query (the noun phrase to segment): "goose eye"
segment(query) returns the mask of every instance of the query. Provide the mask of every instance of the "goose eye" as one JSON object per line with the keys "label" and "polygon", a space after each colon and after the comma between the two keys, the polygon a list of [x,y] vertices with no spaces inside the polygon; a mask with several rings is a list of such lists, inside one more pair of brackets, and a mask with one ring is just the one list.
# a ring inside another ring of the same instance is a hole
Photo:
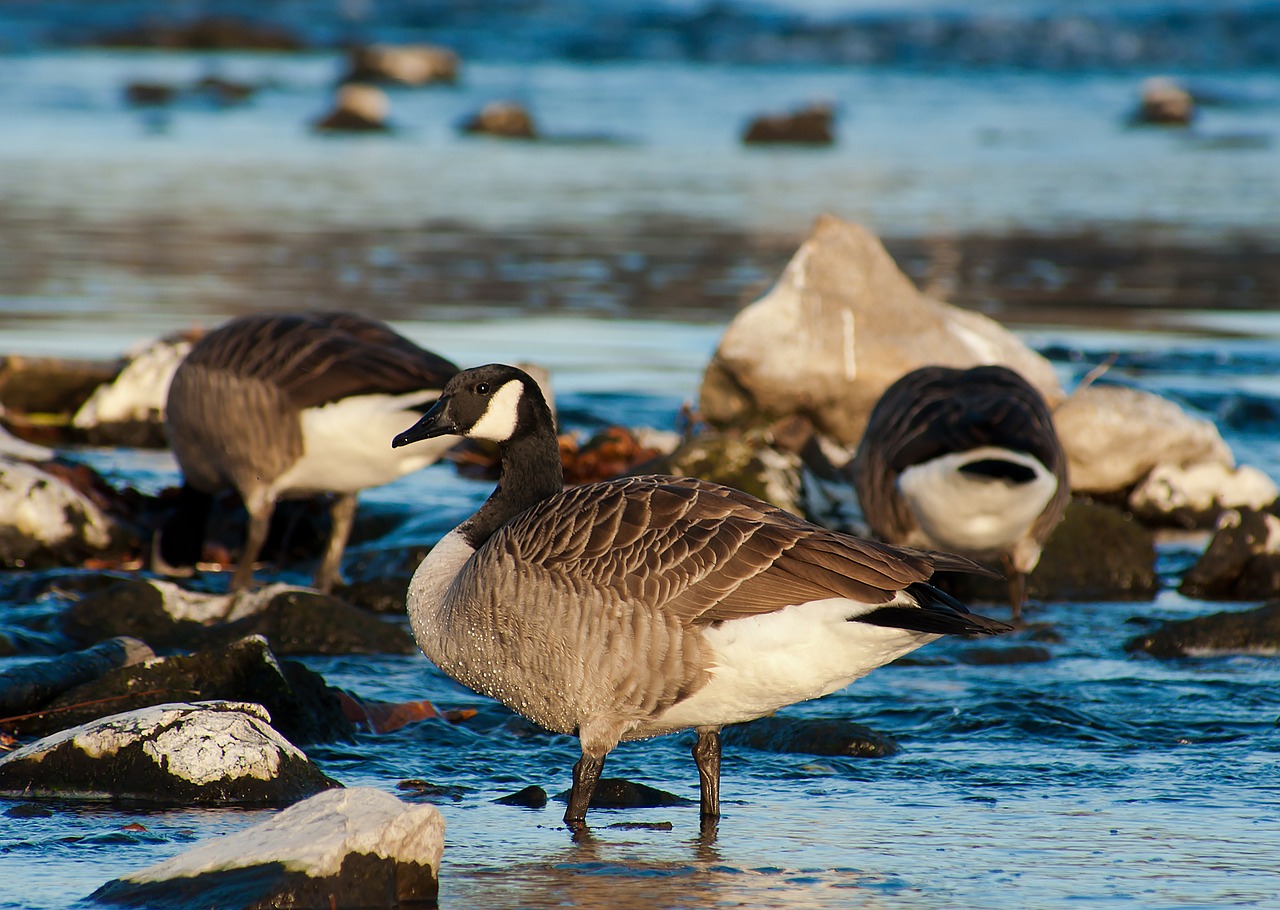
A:
{"label": "goose eye", "polygon": [[475,390],[477,394],[486,395],[490,393],[490,385],[484,381],[476,385]]}

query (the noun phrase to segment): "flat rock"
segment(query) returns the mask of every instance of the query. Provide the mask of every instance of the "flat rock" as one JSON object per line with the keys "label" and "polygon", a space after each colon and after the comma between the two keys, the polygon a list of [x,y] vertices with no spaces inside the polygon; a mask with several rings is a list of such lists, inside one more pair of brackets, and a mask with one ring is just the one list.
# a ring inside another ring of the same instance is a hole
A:
{"label": "flat rock", "polygon": [[783,716],[768,716],[759,719],[726,727],[722,732],[722,743],[727,746],[740,746],[768,752],[832,756],[873,757],[886,757],[899,752],[898,744],[891,738],[862,725],[835,718],[791,718]]}
{"label": "flat rock", "polygon": [[872,408],[889,385],[908,371],[930,364],[966,368],[982,364],[1003,364],[1022,374],[1053,405],[1063,399],[1062,388],[1050,363],[993,320],[924,296],[894,262],[878,239],[867,229],[826,214],[819,219],[770,292],[741,311],[728,326],[703,377],[700,395],[700,414],[715,425],[759,424],[792,414],[807,415],[819,431],[844,446],[853,448],[861,437]]}
{"label": "flat rock", "polygon": [[152,579],[135,579],[119,583],[76,602],[63,614],[63,632],[76,641],[95,641],[120,633],[147,640],[153,647],[191,650],[226,644],[249,635],[264,635],[275,654],[416,653],[416,647],[408,630],[334,598],[305,588],[277,584],[221,596],[188,591],[170,582]]}
{"label": "flat rock", "polygon": [[97,678],[76,685],[26,711],[26,716],[2,725],[7,732],[20,737],[43,736],[108,715],[166,703],[186,701],[216,701],[251,702],[263,705],[273,719],[273,726],[291,742],[300,745],[352,738],[356,730],[345,714],[337,691],[327,686],[321,676],[297,661],[277,659],[264,637],[254,635],[191,654],[155,658],[110,670]]}
{"label": "flat rock", "polygon": [[1230,655],[1280,656],[1280,600],[1249,610],[1217,613],[1192,619],[1166,622],[1156,631],[1139,636],[1127,642],[1125,647],[1128,652],[1145,652],[1159,658],[1206,657]]}
{"label": "flat rock", "polygon": [[49,736],[0,758],[0,792],[27,797],[48,797],[135,800],[168,805],[286,805],[339,784],[325,776],[306,756],[271,727],[269,713],[257,704],[226,702],[162,704],[108,717]]}
{"label": "flat rock", "polygon": [[1245,509],[1225,511],[1219,519],[1215,532],[1203,554],[1183,576],[1179,586],[1179,592],[1188,597],[1221,600],[1245,600],[1269,598],[1280,592],[1280,517],[1271,512]]}
{"label": "flat rock", "polygon": [[105,884],[92,895],[92,900],[111,904],[192,910],[216,907],[328,910],[335,907],[435,907],[438,891],[438,872],[444,846],[445,822],[433,805],[406,803],[387,793],[366,786],[322,793],[290,807],[270,819],[242,831],[200,843],[183,854]]}

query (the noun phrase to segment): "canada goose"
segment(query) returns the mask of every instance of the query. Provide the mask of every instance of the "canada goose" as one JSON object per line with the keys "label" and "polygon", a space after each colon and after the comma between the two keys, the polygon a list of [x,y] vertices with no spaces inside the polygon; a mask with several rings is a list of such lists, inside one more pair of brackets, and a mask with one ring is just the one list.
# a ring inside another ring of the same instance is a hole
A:
{"label": "canada goose", "polygon": [[828,531],[732,488],[692,478],[633,476],[565,489],[552,415],[537,384],[514,366],[488,365],[461,372],[451,380],[430,412],[391,442],[396,447],[451,434],[496,442],[502,456],[497,489],[473,516],[443,538],[420,565],[410,584],[406,605],[415,637],[427,657],[452,678],[501,702],[551,731],[578,735],[583,753],[574,770],[565,822],[580,830],[607,753],[620,742],[694,728],[703,821],[719,817],[719,728],[835,691],[874,669],[946,633],[993,634],[1009,627],[974,614],[926,581],[936,569],[982,571],[962,557],[892,547]]}
{"label": "canada goose", "polygon": [[1066,457],[1054,427],[1051,412],[1041,395],[1020,374],[1001,366],[982,366],[964,370],[931,365],[908,373],[888,388],[873,409],[853,462],[853,481],[866,520],[875,534],[891,543],[960,553],[979,560],[996,559],[1005,563],[1014,620],[1020,620],[1027,574],[1038,564],[1043,543],[1061,519],[1069,498]]}
{"label": "canada goose", "polygon": [[339,577],[340,559],[354,519],[357,490],[391,481],[434,461],[449,445],[443,442],[405,453],[389,452],[385,437],[422,413],[458,368],[444,358],[423,349],[379,322],[349,313],[331,312],[308,314],[262,314],[236,318],[202,337],[176,370],[167,395],[166,426],[184,480],[176,515],[165,524],[158,542],[158,561],[174,566],[194,565],[199,556],[213,495],[222,489],[236,489],[250,514],[247,538],[230,585],[232,590],[248,587],[277,499],[333,492],[331,535],[314,581],[317,588],[327,592]]}

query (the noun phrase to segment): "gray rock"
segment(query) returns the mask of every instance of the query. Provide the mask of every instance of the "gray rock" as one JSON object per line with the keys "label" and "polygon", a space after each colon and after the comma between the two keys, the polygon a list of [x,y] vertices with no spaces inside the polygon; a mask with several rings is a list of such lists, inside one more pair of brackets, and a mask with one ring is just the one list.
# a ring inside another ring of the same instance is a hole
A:
{"label": "gray rock", "polygon": [[1154,632],[1139,636],[1127,642],[1125,647],[1128,652],[1145,652],[1159,658],[1202,657],[1244,654],[1266,656],[1280,656],[1280,600],[1250,610],[1217,613],[1185,620],[1167,622]]}
{"label": "gray rock", "polygon": [[95,641],[117,634],[133,635],[150,643],[153,647],[192,650],[226,644],[249,635],[264,635],[275,654],[416,653],[416,646],[407,630],[332,597],[307,589],[278,584],[228,595],[211,595],[188,591],[167,581],[136,579],[120,583],[74,603],[63,615],[63,632],[75,641]]}
{"label": "gray rock", "polygon": [[1246,600],[1273,597],[1280,591],[1280,517],[1273,513],[1254,510],[1233,510],[1223,513],[1207,548],[1195,564],[1184,575],[1179,586],[1179,592],[1189,597],[1219,600]]}
{"label": "gray rock", "polygon": [[185,701],[218,701],[251,702],[264,706],[273,719],[273,726],[291,742],[300,745],[351,738],[356,730],[344,713],[337,691],[328,687],[321,676],[297,661],[277,659],[262,636],[250,636],[221,647],[210,648],[191,654],[158,658],[113,670],[44,701],[27,712],[23,718],[3,724],[8,733],[21,737],[43,736],[105,716],[161,704]]}
{"label": "gray rock", "polygon": [[736,747],[740,746],[768,752],[832,756],[844,756],[878,758],[896,754],[899,750],[898,744],[891,738],[862,725],[835,718],[791,718],[783,716],[768,716],[745,723],[728,726],[722,732],[723,745]]}
{"label": "gray rock", "polygon": [[705,418],[717,426],[755,424],[796,413],[809,417],[820,432],[849,448],[861,438],[872,407],[891,383],[910,370],[933,363],[962,368],[987,363],[1005,364],[1026,377],[1053,406],[1064,397],[1053,367],[1011,333],[987,317],[921,295],[872,233],[857,225],[824,214],[769,293],[740,312],[728,326],[703,377],[699,409]]}
{"label": "gray rock", "polygon": [[46,737],[0,758],[0,793],[30,797],[129,799],[168,805],[286,805],[339,784],[325,776],[307,757],[271,727],[269,714],[260,705],[228,702],[176,703],[149,707],[108,717]]}
{"label": "gray rock", "polygon": [[0,715],[9,716],[24,714],[50,702],[62,693],[99,677],[118,667],[129,666],[154,657],[154,652],[145,643],[133,638],[122,636],[98,643],[90,648],[49,659],[0,670]]}
{"label": "gray rock", "polygon": [[444,845],[445,824],[434,806],[407,804],[380,790],[364,787],[323,793],[292,806],[264,822],[237,833],[206,841],[171,859],[107,883],[91,896],[97,902],[130,906],[163,907],[179,910],[214,907],[324,909],[335,907],[435,907],[438,891],[438,871]]}

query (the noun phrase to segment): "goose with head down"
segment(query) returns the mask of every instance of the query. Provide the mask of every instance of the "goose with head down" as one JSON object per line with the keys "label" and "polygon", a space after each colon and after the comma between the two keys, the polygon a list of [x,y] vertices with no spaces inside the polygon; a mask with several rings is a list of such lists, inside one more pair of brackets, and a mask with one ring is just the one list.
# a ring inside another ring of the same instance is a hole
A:
{"label": "goose with head down", "polygon": [[1004,563],[1014,621],[1020,620],[1027,576],[1038,564],[1044,542],[1062,518],[1069,499],[1066,456],[1054,426],[1051,411],[1040,393],[1017,373],[1003,366],[984,366],[963,370],[931,365],[906,374],[889,387],[873,409],[852,465],[854,484],[867,522],[878,537],[895,544],[944,550],[983,560],[998,560]]}
{"label": "goose with head down", "polygon": [[974,614],[927,582],[936,570],[982,571],[966,558],[882,545],[826,530],[735,489],[693,478],[632,476],[565,489],[553,417],[535,381],[514,366],[490,365],[463,371],[451,380],[431,411],[392,442],[397,447],[450,434],[496,442],[502,457],[497,488],[476,513],[443,538],[418,568],[409,588],[407,608],[421,650],[445,673],[552,731],[577,735],[582,746],[564,819],[575,830],[581,828],[607,754],[620,742],[693,728],[704,823],[719,818],[720,728],[763,716],[786,705],[825,695],[943,634],[994,634],[1009,627]]}

